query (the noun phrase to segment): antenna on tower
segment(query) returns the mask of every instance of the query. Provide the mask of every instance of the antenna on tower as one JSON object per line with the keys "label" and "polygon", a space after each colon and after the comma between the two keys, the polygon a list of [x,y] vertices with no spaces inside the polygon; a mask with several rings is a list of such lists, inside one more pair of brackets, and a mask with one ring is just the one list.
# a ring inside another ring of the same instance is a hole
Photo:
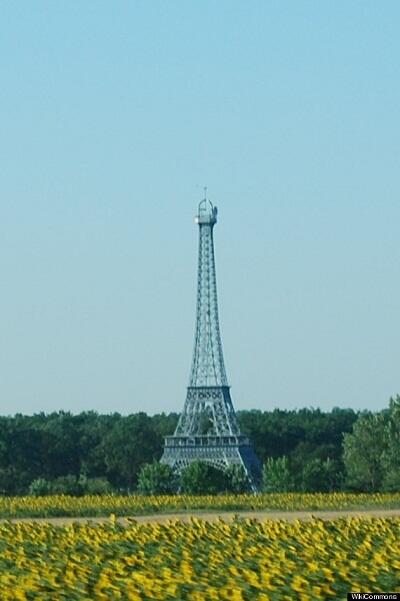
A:
{"label": "antenna on tower", "polygon": [[204,186],[203,191],[204,189],[204,200],[207,200],[207,186]]}

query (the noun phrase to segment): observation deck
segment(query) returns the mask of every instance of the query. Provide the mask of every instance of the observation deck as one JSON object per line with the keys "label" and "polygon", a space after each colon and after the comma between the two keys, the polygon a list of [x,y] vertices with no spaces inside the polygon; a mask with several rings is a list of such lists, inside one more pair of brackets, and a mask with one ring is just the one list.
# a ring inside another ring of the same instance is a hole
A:
{"label": "observation deck", "polygon": [[195,222],[199,225],[214,225],[217,221],[217,215],[218,211],[216,206],[215,208],[210,201],[204,198],[200,203],[198,209],[198,213],[195,218]]}

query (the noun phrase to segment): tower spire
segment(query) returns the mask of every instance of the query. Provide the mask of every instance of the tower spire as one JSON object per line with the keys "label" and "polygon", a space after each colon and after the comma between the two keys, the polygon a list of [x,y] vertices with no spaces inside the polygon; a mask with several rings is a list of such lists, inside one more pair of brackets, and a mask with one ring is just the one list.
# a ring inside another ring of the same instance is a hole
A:
{"label": "tower spire", "polygon": [[223,356],[219,324],[216,277],[213,235],[213,228],[217,221],[217,209],[210,201],[205,198],[200,203],[195,221],[199,226],[199,242],[196,321],[193,357],[190,375],[189,386],[228,386]]}

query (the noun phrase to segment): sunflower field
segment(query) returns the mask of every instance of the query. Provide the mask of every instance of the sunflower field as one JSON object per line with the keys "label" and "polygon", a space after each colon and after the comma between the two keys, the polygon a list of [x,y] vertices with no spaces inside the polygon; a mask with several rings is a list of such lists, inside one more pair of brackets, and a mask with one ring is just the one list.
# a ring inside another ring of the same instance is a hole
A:
{"label": "sunflower field", "polygon": [[136,601],[165,600],[294,601],[345,599],[348,591],[394,591],[400,586],[400,520],[396,518],[352,518],[329,521],[315,520],[307,522],[236,520],[228,523],[221,520],[211,523],[195,518],[188,523],[175,520],[164,524],[152,523],[140,524],[130,519],[125,527],[112,517],[106,524],[74,524],[61,527],[48,523],[28,522],[0,523],[0,598],[4,601],[67,601],[90,600],[108,601],[119,600]]}
{"label": "sunflower field", "polygon": [[0,496],[0,518],[41,517],[58,517],[62,516],[81,517],[107,516],[114,514],[121,516],[131,516],[158,513],[176,513],[195,510],[214,511],[289,511],[342,510],[368,508],[400,508],[400,493],[353,494],[341,492],[337,493],[282,493],[227,495],[209,495],[197,496],[181,495],[159,496],[124,495],[89,495],[78,497],[64,495],[13,497]]}

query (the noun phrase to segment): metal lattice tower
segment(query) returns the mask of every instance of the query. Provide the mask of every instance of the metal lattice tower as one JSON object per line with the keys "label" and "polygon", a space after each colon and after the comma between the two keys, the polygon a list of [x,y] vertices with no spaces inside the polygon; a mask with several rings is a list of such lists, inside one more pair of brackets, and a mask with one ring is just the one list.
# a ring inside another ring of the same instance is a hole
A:
{"label": "metal lattice tower", "polygon": [[195,222],[199,225],[199,244],[196,323],[194,348],[189,383],[184,409],[180,416],[174,435],[166,437],[162,462],[171,465],[178,473],[194,460],[203,461],[223,470],[232,465],[241,465],[249,477],[253,489],[257,490],[260,477],[260,465],[247,438],[241,434],[231,399],[224,363],[219,324],[213,234],[213,228],[217,221],[217,208],[206,198],[200,202]]}

